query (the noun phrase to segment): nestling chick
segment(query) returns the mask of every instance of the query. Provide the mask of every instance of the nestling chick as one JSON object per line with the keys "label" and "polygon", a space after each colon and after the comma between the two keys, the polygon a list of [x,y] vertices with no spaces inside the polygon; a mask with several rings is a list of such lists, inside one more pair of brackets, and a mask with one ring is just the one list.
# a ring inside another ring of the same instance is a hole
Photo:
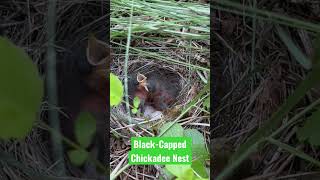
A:
{"label": "nestling chick", "polygon": [[178,75],[172,72],[165,69],[158,69],[148,73],[134,73],[129,76],[129,81],[128,88],[129,96],[131,103],[134,97],[139,97],[140,101],[140,108],[143,113],[146,105],[151,106],[156,110],[163,111],[167,109],[175,102],[178,95],[181,90],[180,84],[179,83],[180,79]]}

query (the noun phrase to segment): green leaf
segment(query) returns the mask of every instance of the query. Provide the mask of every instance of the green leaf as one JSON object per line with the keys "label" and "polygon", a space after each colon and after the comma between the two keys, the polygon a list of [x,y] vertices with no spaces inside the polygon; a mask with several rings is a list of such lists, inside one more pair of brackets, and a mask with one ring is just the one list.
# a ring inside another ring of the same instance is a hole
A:
{"label": "green leaf", "polygon": [[116,106],[120,104],[123,97],[123,87],[122,83],[117,76],[112,73],[110,73],[110,105],[112,106]]}
{"label": "green leaf", "polygon": [[138,108],[140,104],[140,100],[139,97],[136,96],[135,98],[134,96],[133,105],[135,108]]}
{"label": "green leaf", "polygon": [[302,141],[308,140],[309,143],[313,145],[318,146],[320,145],[320,135],[319,131],[320,127],[320,120],[319,122],[320,116],[320,110],[318,110],[312,114],[311,117],[308,118],[305,123],[304,126],[299,129],[298,128],[297,135],[299,140]]}
{"label": "green leaf", "polygon": [[205,166],[205,162],[201,159],[198,159],[193,161],[191,166],[194,171],[203,178],[207,178],[208,176]]}
{"label": "green leaf", "polygon": [[88,157],[88,153],[86,151],[82,150],[70,150],[68,153],[68,155],[70,159],[71,163],[77,166],[79,166],[83,165],[85,161],[86,161]]}
{"label": "green leaf", "polygon": [[86,112],[82,112],[76,121],[75,128],[75,134],[77,139],[81,146],[85,148],[89,146],[92,138],[94,135],[96,131],[96,121],[95,119],[90,113]]}
{"label": "green leaf", "polygon": [[130,111],[134,114],[136,114],[138,111],[138,109],[136,108],[134,108]]}
{"label": "green leaf", "polygon": [[187,129],[185,130],[184,131],[184,136],[193,138],[192,139],[192,155],[193,159],[200,159],[204,162],[205,159],[208,158],[208,152],[205,146],[205,140],[203,136],[198,130],[194,129]]}
{"label": "green leaf", "polygon": [[24,51],[16,46],[7,39],[0,37],[0,80],[1,84],[0,89],[0,138],[8,139],[13,138],[23,138],[30,132],[35,121],[40,107],[43,95],[43,82],[38,73],[36,66]]}
{"label": "green leaf", "polygon": [[162,137],[183,137],[183,129],[181,125],[177,123],[173,124],[175,122],[169,122],[165,124],[160,128],[160,134],[162,134]]}
{"label": "green leaf", "polygon": [[179,178],[185,178],[185,180],[189,180],[189,179],[191,180],[193,177],[193,172],[191,166],[192,165],[167,165],[165,166],[168,171],[174,175]]}

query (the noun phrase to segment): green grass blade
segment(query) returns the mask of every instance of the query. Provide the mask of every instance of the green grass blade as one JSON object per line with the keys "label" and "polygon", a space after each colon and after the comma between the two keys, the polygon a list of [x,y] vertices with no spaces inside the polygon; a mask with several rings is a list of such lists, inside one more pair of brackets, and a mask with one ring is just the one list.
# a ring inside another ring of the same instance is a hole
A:
{"label": "green grass blade", "polygon": [[297,149],[286,144],[272,138],[267,138],[268,141],[273,144],[289,152],[294,155],[299,157],[316,165],[320,167],[320,161],[317,160],[308,155],[301,151],[297,150]]}
{"label": "green grass blade", "polygon": [[311,69],[312,65],[310,60],[303,54],[301,50],[297,47],[289,36],[287,32],[285,32],[285,30],[279,26],[276,26],[276,28],[279,34],[279,36],[284,43],[288,48],[288,49],[290,52],[294,57],[297,61],[299,63],[306,69]]}
{"label": "green grass blade", "polygon": [[128,30],[127,39],[125,55],[124,73],[125,77],[124,82],[125,91],[125,95],[126,107],[129,119],[129,122],[131,125],[132,121],[130,114],[130,109],[128,93],[128,64],[129,54],[131,38],[132,19],[133,15],[133,8],[134,10],[133,2],[135,1],[131,0],[130,18],[129,21]]}

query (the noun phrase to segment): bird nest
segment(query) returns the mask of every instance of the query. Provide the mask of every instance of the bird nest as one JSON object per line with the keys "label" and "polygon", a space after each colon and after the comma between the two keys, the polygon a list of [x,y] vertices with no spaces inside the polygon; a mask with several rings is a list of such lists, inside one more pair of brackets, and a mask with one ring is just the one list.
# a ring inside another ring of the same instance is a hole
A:
{"label": "bird nest", "polygon": [[[195,97],[205,85],[199,76],[199,71],[194,70],[189,67],[171,63],[147,57],[137,55],[133,53],[129,56],[127,72],[128,76],[128,82],[136,80],[136,75],[140,73],[147,76],[150,73],[155,71],[159,72],[164,71],[170,72],[179,78],[179,82],[180,90],[176,100],[168,110],[160,112],[162,116],[148,117],[141,115],[129,114],[125,103],[111,110],[111,119],[110,123],[111,129],[110,139],[111,149],[111,169],[114,169],[118,165],[128,163],[121,161],[126,155],[130,149],[130,138],[134,136],[157,136],[159,132],[160,127],[167,122],[172,122],[176,117],[180,115],[182,109],[188,105]],[[200,107],[195,107],[185,115],[178,122],[182,124],[184,128],[198,128],[205,136],[208,141],[209,137],[209,127],[195,126],[191,125],[194,123],[200,122],[209,124],[209,118],[208,114],[204,114]],[[116,74],[123,83],[125,82],[125,72],[124,68],[125,56],[124,49],[116,46],[112,46],[116,54],[113,58],[113,61],[111,65],[111,71]],[[156,166],[147,165],[149,166],[131,166],[127,172],[119,177],[123,178],[129,174],[135,174],[137,171],[141,173],[137,178],[147,177],[150,175],[155,178],[159,178],[161,175],[159,168]],[[183,62],[190,58],[189,52],[185,49],[181,48],[179,54],[176,49],[171,49],[169,48],[164,51],[160,51],[157,53],[164,54],[173,59],[182,59]],[[208,73],[202,76],[208,77]],[[162,46],[165,46],[165,42],[163,42]],[[161,46],[160,43],[156,45]]]}

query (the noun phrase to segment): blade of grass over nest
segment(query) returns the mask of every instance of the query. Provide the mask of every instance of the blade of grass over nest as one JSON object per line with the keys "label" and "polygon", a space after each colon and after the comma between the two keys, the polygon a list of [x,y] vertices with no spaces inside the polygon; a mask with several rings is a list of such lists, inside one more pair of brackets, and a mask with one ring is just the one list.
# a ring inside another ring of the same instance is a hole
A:
{"label": "blade of grass over nest", "polygon": [[269,142],[289,152],[294,155],[299,157],[316,165],[320,167],[320,161],[317,160],[308,155],[301,151],[300,151],[297,149],[293,147],[279,141],[269,137],[268,139],[267,137],[268,142]]}
{"label": "blade of grass over nest", "polygon": [[198,71],[196,71],[201,80],[206,84],[208,83],[208,80],[203,76],[205,75],[203,75]]}
{"label": "blade of grass over nest", "polygon": [[270,21],[274,23],[288,26],[296,28],[303,29],[314,32],[320,32],[320,25],[306,21],[296,19],[281,15],[271,12],[263,10],[256,9],[242,5],[243,4],[236,3],[229,1],[225,0],[223,1],[217,0],[213,0],[213,3],[211,3],[211,7],[212,5],[214,10],[215,9],[224,11],[244,16],[253,17],[254,17],[256,13],[257,19]]}
{"label": "blade of grass over nest", "polygon": [[299,63],[306,69],[311,69],[312,64],[311,63],[311,62],[293,42],[291,37],[289,37],[289,35],[284,29],[279,26],[276,26],[276,28],[279,34],[279,36],[281,39],[285,44],[288,48],[288,49],[293,56],[296,60]]}
{"label": "blade of grass over nest", "polygon": [[[263,126],[256,131],[253,135],[249,137],[247,141],[241,145],[237,151],[233,154],[232,159],[232,164],[228,165],[221,173],[217,178],[217,180],[221,180],[231,174],[234,169],[239,166],[240,163],[248,157],[248,155],[254,151],[256,151],[259,144],[265,141],[265,138],[269,137],[274,129],[279,125],[280,125],[281,121],[294,106],[305,96],[306,92],[310,90],[312,87],[320,82],[320,62],[319,60],[320,56],[319,47],[320,43],[317,42],[316,54],[314,62],[316,62],[311,72],[307,76],[304,81],[302,81],[293,93],[288,98],[271,117]],[[318,41],[319,42],[319,38]]]}
{"label": "blade of grass over nest", "polygon": [[[151,57],[151,58],[166,62],[170,63],[187,67],[191,67],[191,68],[205,71],[209,72],[210,70],[211,69],[207,68],[201,66],[195,65],[188,63],[176,60],[168,57],[162,56],[157,53],[154,53],[141,50],[136,48],[130,47],[130,49],[140,53],[142,57]],[[123,47],[125,46],[119,43],[114,42],[112,43]]]}
{"label": "blade of grass over nest", "polygon": [[[132,34],[131,37],[135,39],[145,40],[146,41],[158,43],[164,44],[170,46],[165,48],[169,48],[170,47],[172,49],[176,48],[179,49],[183,48],[187,49],[188,48],[193,50],[193,52],[203,53],[204,52],[209,52],[209,49],[207,49],[200,47],[190,46],[184,45],[182,44],[178,45],[174,43],[166,42],[164,42],[163,37],[151,37],[153,38],[145,37],[140,35],[136,35]],[[149,47],[137,47],[141,49],[147,48],[151,48]],[[111,43],[114,43],[114,41],[111,41]],[[157,47],[153,47],[157,49],[159,48]],[[118,38],[114,38],[112,39],[116,39]]]}
{"label": "blade of grass over nest", "polygon": [[128,29],[127,42],[126,46],[125,59],[124,70],[125,80],[124,78],[125,91],[126,107],[129,118],[129,124],[133,123],[130,115],[130,109],[128,93],[128,64],[129,54],[129,50],[131,39],[131,29],[132,25],[133,7],[133,3],[134,1],[132,0],[131,3],[130,17]]}
{"label": "blade of grass over nest", "polygon": [[[135,24],[133,24],[132,28],[132,32],[135,33],[157,33],[165,36],[180,37],[186,39],[201,40],[205,40],[209,38],[209,32],[207,28],[204,28],[192,26],[181,25],[174,22],[158,22],[144,21],[140,21],[136,20]],[[124,37],[127,33],[126,29],[122,28],[118,28],[122,25],[129,23],[127,21],[123,22],[117,22],[118,26],[118,27],[110,29],[112,30],[111,37],[113,38],[120,37]],[[181,31],[182,28],[186,28],[192,30],[197,31],[196,33],[186,32]],[[112,19],[111,20],[115,22],[118,20]],[[202,34],[201,32],[202,31],[206,34]]]}
{"label": "blade of grass over nest", "polygon": [[[154,37],[150,38],[136,35],[133,35],[131,36],[137,39],[139,39],[148,40],[146,41],[161,43],[172,46],[176,46],[175,48],[183,48],[187,49],[188,48],[193,50],[193,52],[209,52],[209,49],[202,48],[198,47],[182,45],[177,46],[178,45],[174,43],[164,42],[163,43],[163,38],[161,37]],[[173,48],[175,47],[171,47],[169,48]]]}

